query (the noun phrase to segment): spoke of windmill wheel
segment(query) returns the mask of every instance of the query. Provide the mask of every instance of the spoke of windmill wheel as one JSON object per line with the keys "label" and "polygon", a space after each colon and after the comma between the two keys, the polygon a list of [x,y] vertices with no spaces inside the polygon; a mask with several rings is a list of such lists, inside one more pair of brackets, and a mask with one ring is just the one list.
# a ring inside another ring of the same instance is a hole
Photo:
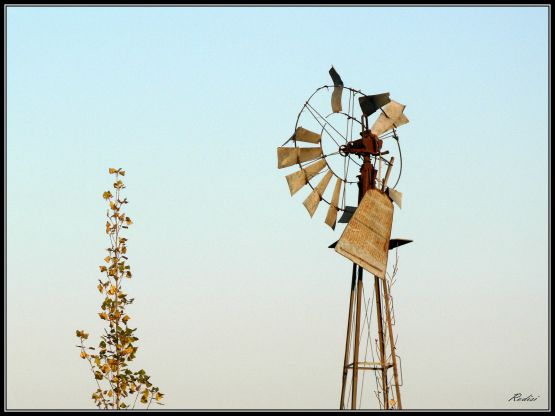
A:
{"label": "spoke of windmill wheel", "polygon": [[326,154],[322,154],[318,157],[314,159],[307,161],[303,161],[299,162],[302,168],[303,167],[304,169],[304,166],[311,164],[316,161],[322,159],[326,159],[324,158],[338,154],[339,154],[339,151],[337,151],[332,153]]}
{"label": "spoke of windmill wheel", "polygon": [[[317,122],[319,123],[322,128],[330,137],[339,148],[339,144],[326,128],[325,125],[328,125],[340,135],[347,144],[347,139],[337,131],[333,125],[332,125],[315,110],[311,105],[307,103],[305,106]],[[348,155],[349,160],[350,159],[361,168],[362,165],[355,161],[351,156],[352,155]],[[314,113],[315,112],[316,112],[320,118],[324,120],[325,124],[322,124],[322,123]],[[354,97],[353,98],[353,107],[351,108],[354,108]],[[351,135],[352,133],[352,128],[351,130]],[[344,179],[347,180],[347,178]]]}
{"label": "spoke of windmill wheel", "polygon": [[[351,126],[350,135],[346,137],[348,137],[349,141],[352,141],[353,130],[354,122],[356,120],[354,117],[355,106],[354,103],[355,98],[355,94],[353,94],[352,101],[351,110],[352,112],[350,118],[351,116]],[[357,162],[349,155],[349,159],[351,160],[360,167],[362,167],[362,165]],[[346,180],[348,179],[346,178],[345,178]]]}
{"label": "spoke of windmill wheel", "polygon": [[[326,121],[326,119],[313,107],[308,103],[307,102],[307,106],[311,108],[309,109],[313,111],[323,120]],[[346,142],[347,142],[347,139],[332,125],[328,123],[333,130]]]}
{"label": "spoke of windmill wheel", "polygon": [[[322,123],[314,113],[311,108],[312,108],[308,103],[306,107],[310,113],[320,125],[325,132],[331,137],[334,142],[338,147],[340,146],[339,144],[332,135],[328,132],[326,128],[326,124],[333,128],[334,127],[330,124],[324,119],[325,124]],[[343,137],[341,134],[339,135],[342,137]]]}
{"label": "spoke of windmill wheel", "polygon": [[351,160],[350,156],[347,161],[345,173],[345,179],[343,188],[342,209],[345,209],[346,205],[346,190],[348,173],[349,169],[349,165]]}
{"label": "spoke of windmill wheel", "polygon": [[353,94],[352,91],[349,91],[349,98],[347,115],[346,130],[345,138],[349,137],[349,125],[350,119],[349,119],[351,111],[351,98]]}

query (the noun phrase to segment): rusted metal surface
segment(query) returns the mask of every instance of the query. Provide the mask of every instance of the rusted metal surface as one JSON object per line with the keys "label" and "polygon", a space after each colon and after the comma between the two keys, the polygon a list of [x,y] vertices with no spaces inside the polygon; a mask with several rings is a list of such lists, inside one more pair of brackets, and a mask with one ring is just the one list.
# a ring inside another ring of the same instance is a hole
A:
{"label": "rusted metal surface", "polygon": [[295,135],[295,140],[304,142],[313,143],[315,144],[320,143],[321,139],[321,135],[317,133],[311,131],[302,127],[298,127],[296,130]]}
{"label": "rusted metal surface", "polygon": [[320,147],[303,148],[295,147],[277,147],[278,169],[288,167],[301,162],[306,162],[317,158],[322,156],[322,152]]}
{"label": "rusted metal surface", "polygon": [[340,178],[337,178],[330,205],[329,206],[325,221],[325,223],[329,226],[334,230],[335,228],[338,210],[339,199],[341,187],[342,182]]}
{"label": "rusted metal surface", "polygon": [[387,196],[378,190],[371,189],[366,192],[352,218],[346,227],[334,250],[359,265],[374,275],[384,278],[387,264],[387,258],[393,215],[393,205]]}
{"label": "rusted metal surface", "polygon": [[327,166],[326,162],[323,158],[302,169],[286,176],[290,191],[291,195],[293,195],[305,185],[307,184],[309,180],[317,174],[323,169]]}
{"label": "rusted metal surface", "polygon": [[394,127],[398,127],[397,122],[400,121],[400,118],[406,106],[393,100],[392,100],[382,108],[382,111],[379,116],[374,123],[371,129],[374,134],[380,135],[393,128]]}
{"label": "rusted metal surface", "polygon": [[334,173],[328,170],[317,186],[313,190],[305,200],[303,204],[309,213],[312,218],[319,204],[322,199],[322,196],[326,189]]}
{"label": "rusted metal surface", "polygon": [[365,130],[365,131],[361,133],[362,137],[361,139],[356,140],[349,142],[345,145],[340,146],[340,154],[345,155],[352,154],[363,155],[361,156],[379,155],[383,144],[382,140],[378,138],[378,136],[374,134],[369,130]]}

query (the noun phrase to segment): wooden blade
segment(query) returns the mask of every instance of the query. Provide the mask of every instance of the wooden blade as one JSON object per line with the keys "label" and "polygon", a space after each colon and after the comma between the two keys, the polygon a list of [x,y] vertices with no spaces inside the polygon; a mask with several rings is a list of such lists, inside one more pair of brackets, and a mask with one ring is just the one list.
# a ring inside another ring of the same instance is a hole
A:
{"label": "wooden blade", "polygon": [[317,208],[328,185],[333,174],[331,170],[328,170],[317,186],[313,190],[305,200],[303,204],[309,213],[312,218]]}
{"label": "wooden blade", "polygon": [[372,133],[373,133],[379,136],[392,128],[397,125],[394,123],[399,120],[406,106],[397,102],[392,100],[386,105],[382,108],[383,112],[381,112],[378,118],[373,125],[371,129]]}
{"label": "wooden blade", "polygon": [[323,169],[327,166],[325,159],[321,159],[306,167],[298,171],[288,175],[286,177],[289,187],[291,195],[293,195],[305,185],[307,184],[309,180],[317,174]]}
{"label": "wooden blade", "polygon": [[409,123],[409,119],[403,114],[401,114],[401,116],[394,122],[395,126],[395,128],[397,128],[405,124]]}
{"label": "wooden blade", "polygon": [[402,208],[402,198],[403,194],[400,192],[393,189],[387,188],[387,194],[394,203],[401,208]]}
{"label": "wooden blade", "polygon": [[297,163],[310,161],[319,157],[323,155],[320,147],[309,148],[287,147],[277,147],[278,165],[278,169],[279,169],[291,166]]}
{"label": "wooden blade", "polygon": [[329,226],[334,230],[335,228],[338,210],[339,199],[341,187],[342,182],[340,178],[337,178],[331,202],[330,203],[325,221],[325,223]]}
{"label": "wooden blade", "polygon": [[334,88],[331,99],[331,104],[332,110],[335,114],[342,111],[342,96],[343,86],[334,86]]}
{"label": "wooden blade", "polygon": [[301,127],[296,128],[295,136],[295,140],[304,142],[313,143],[320,143],[321,137],[321,135],[308,130]]}
{"label": "wooden blade", "polygon": [[380,191],[375,189],[371,189],[367,191],[335,247],[335,251],[362,267],[371,273],[383,279],[385,278],[393,215],[393,205],[388,197]]}

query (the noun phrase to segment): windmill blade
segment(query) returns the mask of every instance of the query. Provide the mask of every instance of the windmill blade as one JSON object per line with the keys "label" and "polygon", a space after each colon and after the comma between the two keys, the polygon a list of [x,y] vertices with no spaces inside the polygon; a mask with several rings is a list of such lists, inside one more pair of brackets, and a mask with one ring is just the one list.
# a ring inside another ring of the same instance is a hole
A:
{"label": "windmill blade", "polygon": [[341,217],[338,222],[341,223],[348,223],[352,217],[355,212],[357,208],[358,207],[350,206],[345,206],[343,213]]}
{"label": "windmill blade", "polygon": [[396,239],[390,239],[389,246],[389,250],[391,250],[412,242],[413,242],[413,240],[407,239],[394,238]]}
{"label": "windmill blade", "polygon": [[390,102],[389,93],[385,93],[373,95],[359,97],[359,103],[364,116],[369,116],[379,109],[385,105]]}
{"label": "windmill blade", "polygon": [[387,194],[394,203],[401,208],[402,208],[402,197],[404,195],[400,192],[390,188],[387,188]]}
{"label": "windmill blade", "polygon": [[321,135],[319,134],[303,128],[302,127],[298,127],[294,135],[295,140],[304,142],[313,143],[315,144],[320,143],[321,137]]}
{"label": "windmill blade", "polygon": [[312,218],[319,204],[322,199],[322,196],[326,189],[328,185],[333,174],[331,170],[328,171],[319,183],[313,190],[305,200],[303,204],[309,213]]}
{"label": "windmill blade", "polygon": [[371,129],[372,132],[378,136],[393,128],[393,127],[397,127],[396,123],[401,117],[406,106],[397,102],[392,100],[382,108],[382,112],[378,118],[374,123]]}
{"label": "windmill blade", "polygon": [[322,151],[320,147],[309,148],[287,147],[277,147],[278,169],[288,167],[301,162],[306,162],[311,160],[316,159],[322,155]]}
{"label": "windmill blade", "polygon": [[397,119],[394,123],[394,127],[398,128],[399,127],[405,124],[409,123],[409,119],[403,114],[402,113],[398,120]]}
{"label": "windmill blade", "polygon": [[291,195],[293,195],[305,185],[307,184],[309,180],[317,174],[323,169],[327,166],[325,159],[321,159],[302,169],[286,176]]}
{"label": "windmill blade", "polygon": [[331,101],[332,111],[335,113],[342,111],[342,102],[341,104],[342,97],[342,93],[344,84],[339,75],[333,66],[332,67],[329,72],[329,73],[334,83],[334,89],[332,94]]}
{"label": "windmill blade", "polygon": [[325,221],[325,223],[329,226],[334,230],[335,228],[337,216],[339,199],[342,180],[339,178],[337,178],[331,202],[329,206]]}

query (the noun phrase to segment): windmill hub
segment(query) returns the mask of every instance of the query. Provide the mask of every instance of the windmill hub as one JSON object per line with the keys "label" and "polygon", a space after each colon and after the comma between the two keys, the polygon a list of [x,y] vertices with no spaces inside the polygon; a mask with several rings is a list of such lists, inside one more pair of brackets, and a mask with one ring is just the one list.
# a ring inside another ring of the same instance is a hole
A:
{"label": "windmill hub", "polygon": [[381,149],[383,144],[383,140],[379,139],[377,135],[372,133],[370,130],[366,130],[361,133],[362,138],[357,140],[351,141],[346,144],[339,147],[339,152],[342,156],[346,156],[352,154],[363,156],[377,156],[381,154]]}

